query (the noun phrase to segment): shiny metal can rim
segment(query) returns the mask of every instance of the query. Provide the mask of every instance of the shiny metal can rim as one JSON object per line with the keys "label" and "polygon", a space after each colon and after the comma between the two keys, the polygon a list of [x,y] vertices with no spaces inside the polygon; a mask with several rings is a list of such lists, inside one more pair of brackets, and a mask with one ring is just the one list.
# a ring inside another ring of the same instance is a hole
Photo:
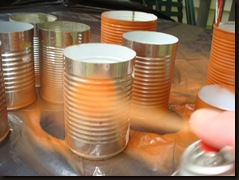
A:
{"label": "shiny metal can rim", "polygon": [[41,13],[14,13],[9,16],[9,20],[12,21],[25,22],[33,24],[35,24],[47,22],[56,21],[57,19],[57,17],[51,14]]}

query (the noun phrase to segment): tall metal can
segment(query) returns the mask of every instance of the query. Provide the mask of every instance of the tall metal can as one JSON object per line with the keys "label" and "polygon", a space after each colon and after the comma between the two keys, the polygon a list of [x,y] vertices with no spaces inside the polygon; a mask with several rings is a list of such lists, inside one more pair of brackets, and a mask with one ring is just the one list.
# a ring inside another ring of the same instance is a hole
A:
{"label": "tall metal can", "polygon": [[175,60],[176,56],[178,42],[178,38],[169,34],[157,32],[149,31],[131,31],[123,34],[122,46],[123,45],[134,50],[137,54],[135,59],[134,72],[134,77],[132,93],[132,104],[144,108],[159,108],[168,109],[170,92],[171,88],[171,84],[173,77]]}
{"label": "tall metal can", "polygon": [[56,21],[52,22],[49,22],[38,24],[39,35],[40,57],[40,94],[42,98],[49,102],[63,104],[63,66],[64,68],[63,50],[68,46],[77,44],[88,43],[90,40],[90,26],[85,24],[71,21]]}
{"label": "tall metal can", "polygon": [[178,170],[172,175],[175,176],[235,176],[235,158],[233,154],[231,152],[230,148],[224,148],[218,151],[206,151],[202,150],[201,145],[201,141],[199,140],[189,145],[183,153],[180,164]]}
{"label": "tall metal can", "polygon": [[130,107],[131,93],[133,80],[132,76],[133,66],[133,60],[136,54],[134,51],[126,47],[118,45],[103,43],[84,43],[84,44],[67,47],[64,51],[65,60],[64,61],[64,108],[65,130],[65,138],[67,147],[76,154],[85,158],[95,160],[100,160],[107,159],[116,155],[123,151],[126,147],[129,139],[130,119]]}
{"label": "tall metal can", "polygon": [[38,27],[37,25],[41,23],[56,21],[57,19],[57,17],[53,15],[49,14],[41,13],[16,13],[9,16],[9,21],[13,21],[30,23],[34,26],[33,43],[33,54],[34,64],[35,82],[35,86],[38,87],[40,86],[40,74],[39,55],[40,48],[39,50],[39,38]]}
{"label": "tall metal can", "polygon": [[33,53],[32,49],[33,39],[33,25],[29,23],[21,22],[13,22],[8,21],[4,22],[0,22],[0,39],[2,43],[1,50],[2,65],[3,77],[4,75],[5,92],[7,99],[7,110],[14,110],[22,108],[27,106],[33,103],[36,99],[35,85],[34,68]]}
{"label": "tall metal can", "polygon": [[[4,81],[3,77],[2,66],[2,60],[0,55],[0,143],[1,142],[5,139],[8,134],[9,130],[8,118],[7,109],[7,105],[5,91]],[[1,55],[1,40],[0,42],[0,53]]]}

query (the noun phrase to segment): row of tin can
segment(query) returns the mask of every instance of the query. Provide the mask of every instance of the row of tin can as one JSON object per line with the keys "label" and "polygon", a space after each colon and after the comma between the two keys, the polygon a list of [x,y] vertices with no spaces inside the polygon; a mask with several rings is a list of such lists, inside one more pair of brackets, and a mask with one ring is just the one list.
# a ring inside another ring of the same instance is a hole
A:
{"label": "row of tin can", "polygon": [[[154,107],[167,108],[173,73],[178,41],[176,37],[163,33],[155,32],[157,20],[152,15],[144,16],[140,13],[128,13],[119,11],[121,15],[126,13],[127,17],[116,16],[118,12],[102,13],[102,34],[102,43],[90,43],[90,28],[87,24],[65,21],[57,21],[52,15],[40,14],[35,16],[46,22],[33,22],[23,13],[23,20],[15,15],[11,17],[9,22],[1,22],[0,29],[2,71],[2,75],[0,97],[4,98],[4,91],[7,98],[1,101],[3,109],[1,109],[1,129],[7,129],[2,134],[3,138],[9,129],[7,121],[7,110],[19,109],[31,104],[36,98],[35,86],[40,88],[40,94],[45,100],[55,103],[64,103],[65,137],[66,143],[71,151],[85,158],[101,160],[114,156],[123,150],[128,143],[130,122],[130,103],[146,108]],[[149,17],[149,19],[137,20],[137,14],[141,17]],[[133,23],[141,20],[145,23]],[[112,41],[117,36],[117,41]],[[28,22],[16,22],[26,20]],[[119,21],[111,21],[115,18]],[[149,25],[147,30],[147,20]]]}
{"label": "row of tin can", "polygon": [[[35,87],[39,87],[41,97],[50,102],[57,103],[63,103],[63,87],[62,83],[63,61],[63,49],[70,45],[86,43],[90,42],[90,27],[85,24],[75,22],[63,21],[57,21],[56,16],[40,13],[22,13],[9,16],[10,22],[1,22],[0,33],[0,39],[3,43],[2,50],[2,59],[7,98],[7,103],[8,110],[12,110],[21,108],[31,104],[36,98]],[[116,27],[109,36],[115,36],[115,33],[119,32],[120,42],[108,41],[104,41],[104,29],[101,30],[101,43],[117,44],[126,46],[137,51],[137,60],[135,61],[134,78],[135,79],[133,100],[144,106],[159,106],[167,108],[168,103],[177,45],[177,38],[163,33],[152,32],[156,30],[157,24],[157,18],[154,14],[140,12],[128,11],[111,11],[102,13],[101,27],[103,28],[105,21],[112,23],[106,27]],[[131,31],[139,31],[141,30],[149,32],[146,39],[143,41],[140,32],[131,35],[138,34],[132,40],[125,38],[123,43],[123,33]],[[156,50],[150,54],[146,54],[147,52],[142,51],[143,55],[138,53],[143,49],[147,50],[149,47]],[[151,39],[155,38],[158,43],[152,44]],[[128,29],[122,29],[121,25],[127,25]],[[169,40],[175,38],[173,43],[167,41],[168,36]]]}
{"label": "row of tin can", "polygon": [[[7,110],[14,110],[19,109],[29,105],[35,101],[36,97],[35,87],[40,87],[40,81],[41,83],[40,94],[45,100],[56,103],[63,103],[62,81],[63,63],[63,49],[70,45],[89,42],[90,34],[90,28],[88,25],[80,23],[67,21],[55,21],[57,17],[47,14],[38,13],[34,14],[23,14],[13,15],[9,17],[10,21],[0,23],[0,41],[3,43],[1,47],[2,51],[1,55],[2,59],[2,67],[5,84],[5,90],[7,97]],[[17,22],[19,21],[26,21],[24,22]]]}
{"label": "row of tin can", "polygon": [[[10,21],[0,23],[0,39],[3,43],[2,54],[3,73],[5,84],[5,91],[7,98],[7,109],[12,110],[21,108],[31,104],[36,98],[35,87],[39,87],[41,98],[53,103],[64,103],[64,112],[66,141],[69,149],[82,156],[93,159],[103,159],[108,158],[122,151],[128,143],[129,133],[130,105],[132,97],[135,104],[144,107],[162,107],[167,108],[178,39],[168,34],[155,32],[157,24],[157,17],[151,14],[141,12],[121,11],[102,13],[102,23],[107,22],[114,23],[113,18],[117,19],[115,23],[122,23],[128,27],[120,32],[121,40],[120,44],[115,42],[104,42],[103,38],[101,43],[90,43],[90,27],[83,23],[64,21],[58,21],[54,16],[45,14],[16,14],[9,17]],[[130,34],[122,35],[128,31],[137,31]],[[113,30],[111,36],[119,31]],[[126,12],[127,18],[122,19]],[[137,82],[133,86],[133,79]],[[136,53],[137,57],[135,62]]]}

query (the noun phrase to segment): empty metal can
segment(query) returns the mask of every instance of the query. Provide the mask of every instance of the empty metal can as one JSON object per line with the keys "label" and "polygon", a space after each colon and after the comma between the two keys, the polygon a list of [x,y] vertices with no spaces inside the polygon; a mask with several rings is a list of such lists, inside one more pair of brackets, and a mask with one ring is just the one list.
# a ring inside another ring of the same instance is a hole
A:
{"label": "empty metal can", "polygon": [[173,77],[175,60],[177,50],[178,38],[169,34],[157,32],[149,31],[131,31],[123,34],[123,45],[132,49],[136,51],[136,54],[134,70],[134,79],[132,97],[132,104],[139,106],[143,108],[162,108],[167,109],[168,107],[172,78]]}
{"label": "empty metal can", "polygon": [[158,19],[157,16],[151,13],[142,12],[138,11],[122,10],[111,10],[109,11],[104,11],[101,15],[101,42],[104,43],[118,44],[121,45],[122,43],[122,34],[126,32],[139,30],[146,31],[156,31]]}
{"label": "empty metal can", "polygon": [[228,21],[230,22],[221,23],[217,26],[215,23],[213,27],[212,38],[208,67],[207,75],[206,80],[206,84],[218,84],[231,86],[235,86],[235,59],[236,61],[235,54],[236,54],[235,41],[236,41],[235,34],[236,29],[235,28],[235,21]]}
{"label": "empty metal can", "polygon": [[7,21],[9,22],[0,22],[0,39],[2,42],[2,48],[1,46],[2,52],[1,56],[2,58],[2,67],[4,79],[5,87],[5,92],[7,96],[7,109],[12,110],[22,108],[29,105],[34,102],[36,98],[35,85],[34,69],[33,50],[33,25],[29,23],[21,22],[13,22]]}
{"label": "empty metal can", "polygon": [[[5,91],[4,81],[3,77],[2,66],[2,60],[0,55],[0,143],[1,142],[5,139],[8,134],[9,130],[8,116],[7,111],[7,105]],[[0,53],[1,55],[1,40],[0,42]]]}
{"label": "empty metal can", "polygon": [[40,81],[39,74],[40,72],[39,67],[40,69],[39,60],[39,37],[38,33],[37,24],[42,23],[56,21],[57,19],[57,17],[53,15],[42,13],[17,13],[9,16],[9,20],[11,21],[24,22],[30,23],[34,26],[33,45],[33,56],[34,62],[35,80],[35,86],[38,87],[40,86]]}
{"label": "empty metal can", "polygon": [[54,22],[50,22],[38,24],[40,45],[40,95],[47,101],[54,103],[58,103],[63,104],[63,62],[64,64],[63,55],[63,49],[71,45],[84,43],[88,43],[90,39],[90,28],[88,25],[80,23],[67,21],[56,21]]}
{"label": "empty metal can", "polygon": [[132,85],[133,80],[132,76],[133,64],[133,60],[136,54],[133,50],[119,45],[95,43],[87,43],[68,47],[64,51],[65,60],[64,75],[64,108],[65,130],[65,137],[66,143],[70,150],[76,154],[85,158],[97,160],[107,159],[120,153],[127,146],[129,135],[130,121],[130,105]]}

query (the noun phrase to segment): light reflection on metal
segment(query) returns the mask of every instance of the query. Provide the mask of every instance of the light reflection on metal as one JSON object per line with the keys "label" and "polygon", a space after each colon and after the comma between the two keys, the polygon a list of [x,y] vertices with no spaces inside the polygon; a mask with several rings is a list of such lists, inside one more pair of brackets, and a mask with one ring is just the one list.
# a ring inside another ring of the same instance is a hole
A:
{"label": "light reflection on metal", "polygon": [[29,105],[34,102],[36,98],[35,85],[34,69],[33,52],[33,25],[28,23],[20,22],[13,22],[9,21],[7,22],[0,22],[0,39],[2,42],[2,55],[1,53],[2,61],[2,67],[4,78],[6,97],[7,95],[7,110],[13,110],[25,107]]}
{"label": "light reflection on metal", "polygon": [[65,122],[66,144],[73,152],[85,158],[98,160],[107,159],[120,153],[127,146],[129,137],[130,103],[133,78],[132,79],[133,60],[136,54],[134,51],[129,48],[118,45],[98,43],[86,43],[78,46],[77,45],[68,47],[64,51],[65,60],[64,77],[64,116]]}
{"label": "light reflection on metal", "polygon": [[41,13],[17,13],[10,15],[9,18],[10,21],[23,22],[30,23],[34,26],[33,43],[33,54],[34,64],[35,82],[35,86],[38,87],[40,86],[40,82],[39,76],[40,72],[39,67],[40,69],[39,60],[40,57],[39,52],[39,40],[38,29],[37,24],[42,23],[56,21],[57,19],[57,17],[53,15],[49,14]]}
{"label": "light reflection on metal", "polygon": [[55,21],[53,22],[49,22],[38,24],[39,30],[40,52],[40,95],[46,100],[50,102],[57,103],[63,103],[63,66],[64,68],[63,52],[64,48],[68,47],[68,46],[77,44],[86,43],[90,42],[90,28],[88,25],[76,22],[66,21]]}

